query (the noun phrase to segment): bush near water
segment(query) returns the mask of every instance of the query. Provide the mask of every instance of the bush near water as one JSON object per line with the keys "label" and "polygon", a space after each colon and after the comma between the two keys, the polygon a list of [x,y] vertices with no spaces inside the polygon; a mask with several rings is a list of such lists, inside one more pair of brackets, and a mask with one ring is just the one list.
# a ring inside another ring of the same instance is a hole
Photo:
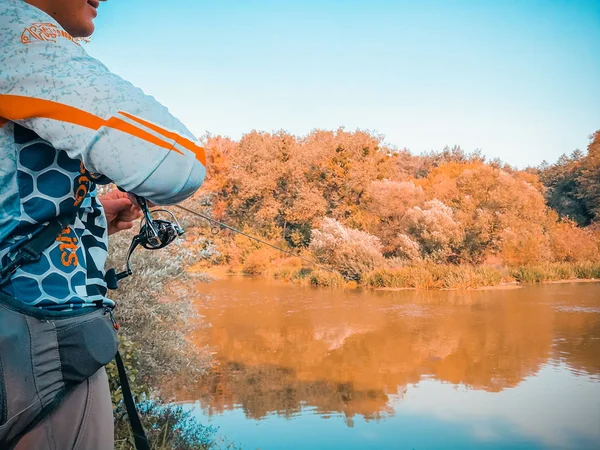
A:
{"label": "bush near water", "polygon": [[366,286],[436,288],[480,287],[505,282],[534,282],[575,278],[596,278],[600,264],[600,131],[592,135],[586,152],[576,151],[551,165],[543,161],[538,167],[519,170],[497,160],[488,161],[478,152],[466,153],[457,147],[419,156],[384,145],[382,137],[368,132],[318,131],[299,138],[284,132],[274,134],[251,132],[237,142],[226,138],[208,136],[205,143],[210,171],[205,187],[188,205],[208,213],[213,217],[297,254],[314,260],[340,273],[343,279],[284,255],[277,251],[226,230],[215,236],[199,228],[196,241],[204,260],[196,267],[200,270],[211,265],[224,265],[231,271],[257,275],[262,274],[319,285],[338,286],[349,280]]}

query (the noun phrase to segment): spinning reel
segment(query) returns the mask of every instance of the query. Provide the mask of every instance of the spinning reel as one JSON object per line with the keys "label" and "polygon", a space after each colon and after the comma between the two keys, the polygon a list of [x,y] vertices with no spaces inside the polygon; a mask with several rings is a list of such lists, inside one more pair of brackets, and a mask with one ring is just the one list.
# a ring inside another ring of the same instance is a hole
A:
{"label": "spinning reel", "polygon": [[[118,281],[133,274],[130,263],[131,256],[134,251],[139,245],[148,250],[157,250],[165,247],[184,233],[184,231],[174,215],[170,211],[163,209],[154,210],[150,211],[146,199],[142,197],[136,196],[136,199],[142,210],[143,216],[141,220],[139,233],[133,237],[132,241],[128,250],[126,260],[126,270],[117,274],[114,268],[107,271],[105,276],[105,280],[109,289],[114,290],[118,288]],[[155,219],[152,214],[162,213],[168,215],[171,220]]]}

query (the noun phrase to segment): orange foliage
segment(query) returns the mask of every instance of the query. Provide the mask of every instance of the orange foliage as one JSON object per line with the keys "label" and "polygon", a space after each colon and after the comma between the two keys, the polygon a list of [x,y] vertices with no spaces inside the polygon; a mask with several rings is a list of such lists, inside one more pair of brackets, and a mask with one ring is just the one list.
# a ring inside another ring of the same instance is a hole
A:
{"label": "orange foliage", "polygon": [[600,220],[600,129],[591,136],[592,139],[588,147],[588,154],[582,161],[582,170],[579,180],[582,190],[582,196],[595,220]]}
{"label": "orange foliage", "polygon": [[564,220],[553,224],[549,234],[550,238],[550,245],[554,260],[561,262],[579,262],[596,261],[600,260],[600,250],[598,246],[598,241],[590,231],[584,229],[578,228],[573,221]]}
{"label": "orange foliage", "polygon": [[516,266],[517,265],[530,265],[549,260],[551,257],[548,234],[544,234],[540,226],[534,223],[521,223],[514,227],[504,230],[501,248],[501,253],[505,264]]}
{"label": "orange foliage", "polygon": [[319,229],[313,230],[313,236],[311,244],[311,249],[320,262],[331,265],[349,280],[360,280],[362,276],[384,262],[381,252],[381,245],[378,238],[362,231],[347,228],[334,219],[324,219]]}
{"label": "orange foliage", "polygon": [[[379,239],[384,256],[413,261],[421,259],[441,262],[478,264],[489,258],[501,258],[506,265],[522,265],[554,260],[561,261],[599,260],[598,235],[578,228],[572,222],[559,222],[557,214],[546,205],[543,186],[535,170],[518,171],[496,161],[487,164],[479,154],[466,155],[459,147],[421,156],[413,156],[405,150],[397,151],[385,147],[380,136],[361,131],[350,133],[341,129],[336,131],[317,130],[304,137],[297,137],[282,131],[274,134],[254,132],[246,134],[238,143],[222,137],[207,137],[206,148],[210,169],[204,197],[205,204],[209,204],[215,217],[226,219],[238,226],[248,226],[265,236],[282,237],[292,249],[308,247],[314,234],[325,217],[336,219],[343,228],[364,231]],[[595,205],[596,172],[600,156],[600,134],[596,134],[590,148],[581,182],[590,186],[589,205]],[[231,258],[241,264],[246,257],[231,251]]]}

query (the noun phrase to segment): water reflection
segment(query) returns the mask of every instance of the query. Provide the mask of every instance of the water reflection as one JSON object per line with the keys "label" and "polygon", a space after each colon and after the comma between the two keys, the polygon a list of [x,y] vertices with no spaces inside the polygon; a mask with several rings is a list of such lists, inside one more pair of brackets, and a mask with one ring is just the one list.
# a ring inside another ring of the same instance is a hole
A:
{"label": "water reflection", "polygon": [[[587,395],[599,395],[600,355],[600,284],[551,285],[507,291],[433,292],[401,292],[343,291],[316,289],[250,280],[232,280],[198,287],[202,294],[197,305],[210,327],[199,329],[191,338],[200,346],[208,346],[215,351],[216,364],[209,377],[183,387],[165,386],[163,390],[181,401],[198,401],[208,416],[241,409],[247,418],[260,419],[272,414],[287,418],[303,414],[310,408],[310,414],[342,416],[349,427],[357,420],[380,419],[409,412],[442,415],[473,417],[491,414],[520,417],[523,409],[515,397],[503,408],[488,400],[508,390],[501,398],[511,398],[510,390],[522,384],[535,387],[530,401],[555,409],[559,395],[549,392],[541,374],[566,372],[571,381],[578,377],[589,391],[581,400],[586,406],[587,419],[600,421],[600,403],[586,402]],[[487,424],[473,434],[482,436],[500,433]],[[557,428],[557,424],[541,420],[544,430]],[[577,398],[565,398],[566,405],[576,402]],[[562,437],[551,441],[560,446]]]}

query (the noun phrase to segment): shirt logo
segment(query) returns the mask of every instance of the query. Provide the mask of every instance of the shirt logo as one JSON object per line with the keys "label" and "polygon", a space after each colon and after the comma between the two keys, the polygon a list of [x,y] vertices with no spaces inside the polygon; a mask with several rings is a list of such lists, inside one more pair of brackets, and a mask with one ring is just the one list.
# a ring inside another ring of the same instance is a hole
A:
{"label": "shirt logo", "polygon": [[80,164],[80,174],[76,181],[78,185],[75,192],[75,201],[74,205],[79,206],[83,201],[87,195],[90,187],[90,178],[87,177],[87,171],[84,166],[82,161]]}
{"label": "shirt logo", "polygon": [[80,45],[70,34],[51,23],[35,23],[24,29],[21,35],[21,43],[25,44],[29,44],[35,41],[44,41],[56,43],[58,38],[63,38],[75,43],[75,44]]}
{"label": "shirt logo", "polygon": [[60,233],[62,234],[57,237],[56,241],[60,242],[59,247],[60,252],[61,250],[61,261],[64,267],[74,266],[78,266],[78,258],[76,252],[78,248],[78,240],[75,233],[72,233],[72,229],[68,226]]}

